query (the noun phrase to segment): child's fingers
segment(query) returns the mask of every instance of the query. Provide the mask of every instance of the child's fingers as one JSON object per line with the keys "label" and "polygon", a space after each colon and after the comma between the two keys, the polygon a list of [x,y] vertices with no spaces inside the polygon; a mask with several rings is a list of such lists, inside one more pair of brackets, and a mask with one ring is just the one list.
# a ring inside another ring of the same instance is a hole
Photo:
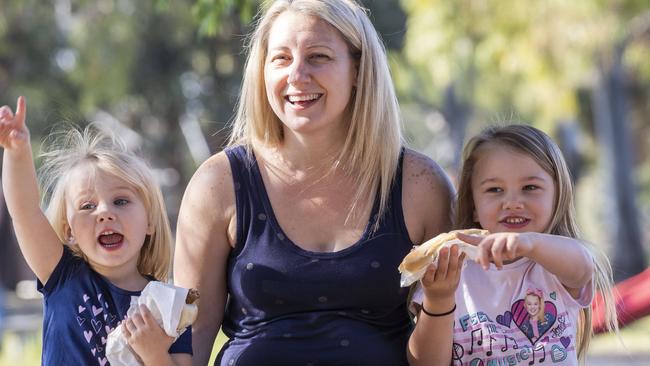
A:
{"label": "child's fingers", "polygon": [[501,238],[495,240],[494,244],[491,247],[491,251],[492,260],[498,269],[502,269],[503,265],[504,256],[503,255],[506,248],[507,241]]}
{"label": "child's fingers", "polygon": [[4,122],[9,122],[12,118],[13,120],[13,114],[10,107],[9,107],[5,105],[1,107],[0,108],[0,120]]}
{"label": "child's fingers", "polygon": [[477,246],[485,237],[486,236],[480,235],[468,235],[461,232],[457,232],[457,238],[462,241],[469,244]]}
{"label": "child's fingers", "polygon": [[145,324],[145,322],[141,315],[139,311],[137,311],[133,314],[132,314],[128,321],[132,322],[132,323],[136,328],[140,328],[144,326]]}
{"label": "child's fingers", "polygon": [[445,279],[447,276],[448,267],[449,267],[450,252],[449,248],[444,248],[439,252],[438,259],[438,268],[436,272],[435,279]]}
{"label": "child's fingers", "polygon": [[140,314],[144,322],[148,325],[157,324],[152,314],[146,305],[141,304],[139,307],[140,309]]}
{"label": "child's fingers", "polygon": [[[128,321],[126,321],[123,323],[122,332],[124,336],[124,337],[128,339],[131,338],[132,334],[130,330],[128,328],[128,324],[127,326]],[[131,325],[132,327],[132,324]]]}
{"label": "child's fingers", "polygon": [[26,116],[26,104],[24,96],[20,96],[17,102],[17,106],[15,118],[17,122],[21,125],[24,125]]}

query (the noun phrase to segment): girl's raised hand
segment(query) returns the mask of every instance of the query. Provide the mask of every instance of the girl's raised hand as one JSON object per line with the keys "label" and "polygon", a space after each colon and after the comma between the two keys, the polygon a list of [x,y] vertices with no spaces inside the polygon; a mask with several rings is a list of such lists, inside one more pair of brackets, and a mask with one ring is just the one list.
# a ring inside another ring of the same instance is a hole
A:
{"label": "girl's raised hand", "polygon": [[26,106],[24,97],[20,96],[17,102],[16,114],[14,115],[10,107],[6,106],[7,105],[0,107],[0,146],[9,151],[21,149],[29,144],[29,131],[26,126],[25,122],[26,116]]}
{"label": "girl's raised hand", "polygon": [[138,356],[141,358],[145,365],[153,365],[162,364],[161,359],[169,357],[168,351],[175,339],[167,335],[162,327],[158,324],[149,310],[145,305],[140,305],[139,310],[124,321],[123,333],[128,343]]}
{"label": "girl's raised hand", "polygon": [[458,245],[454,245],[450,248],[444,248],[439,251],[437,262],[430,264],[421,280],[422,287],[426,297],[431,300],[438,299],[453,298],[460,279],[462,264],[465,256],[464,253],[459,253]]}
{"label": "girl's raised hand", "polygon": [[458,234],[458,239],[475,246],[479,249],[479,253],[476,262],[485,269],[489,269],[489,263],[493,262],[498,269],[502,269],[504,261],[510,261],[526,255],[532,250],[533,244],[527,233],[505,232],[488,234],[487,236]]}

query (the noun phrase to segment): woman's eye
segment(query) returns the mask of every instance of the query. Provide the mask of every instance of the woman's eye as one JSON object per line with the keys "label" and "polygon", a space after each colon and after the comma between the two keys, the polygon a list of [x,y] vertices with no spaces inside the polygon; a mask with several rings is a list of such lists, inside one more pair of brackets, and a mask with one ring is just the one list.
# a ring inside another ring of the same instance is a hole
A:
{"label": "woman's eye", "polygon": [[276,55],[271,58],[271,62],[277,62],[275,63],[287,61],[289,58],[288,56],[284,55]]}
{"label": "woman's eye", "polygon": [[328,55],[318,53],[320,54],[315,54],[311,56],[312,59],[321,60],[327,60],[331,59]]}
{"label": "woman's eye", "polygon": [[114,204],[118,206],[121,206],[126,205],[129,201],[125,199],[118,199],[114,201]]}

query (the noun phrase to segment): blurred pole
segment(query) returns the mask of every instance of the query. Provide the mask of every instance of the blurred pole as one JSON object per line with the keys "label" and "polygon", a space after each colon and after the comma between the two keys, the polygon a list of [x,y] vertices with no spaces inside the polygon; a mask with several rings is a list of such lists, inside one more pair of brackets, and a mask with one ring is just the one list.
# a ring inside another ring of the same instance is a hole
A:
{"label": "blurred pole", "polygon": [[615,281],[618,282],[643,271],[646,267],[645,256],[642,243],[641,230],[638,220],[639,216],[635,200],[636,189],[633,180],[633,148],[630,136],[624,73],[622,62],[624,46],[620,45],[615,48],[612,57],[611,65],[607,66],[599,59],[600,70],[599,79],[593,93],[594,122],[605,174],[605,187],[609,187],[609,191],[604,193],[603,200],[610,200],[609,204],[611,211],[609,226],[612,230],[611,240],[614,240],[613,268]]}

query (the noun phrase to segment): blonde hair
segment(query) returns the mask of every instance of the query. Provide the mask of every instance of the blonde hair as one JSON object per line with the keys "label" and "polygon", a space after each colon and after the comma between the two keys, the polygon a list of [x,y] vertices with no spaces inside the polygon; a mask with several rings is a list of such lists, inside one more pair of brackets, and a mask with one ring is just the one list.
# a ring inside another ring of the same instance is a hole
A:
{"label": "blonde hair", "polygon": [[[485,129],[478,135],[469,140],[463,151],[462,166],[460,170],[457,197],[456,221],[458,228],[480,227],[479,223],[473,221],[475,205],[472,194],[471,180],[476,162],[480,156],[481,147],[490,144],[509,147],[530,157],[554,179],[556,190],[553,216],[546,233],[579,239],[579,231],[576,221],[573,185],[568,167],[559,148],[551,138],[543,132],[529,125],[513,124],[502,126],[496,126]],[[588,242],[580,241],[590,252],[595,265],[594,276],[595,291],[602,293],[605,310],[605,320],[608,331],[618,332],[618,324],[612,287],[613,283],[611,266],[605,254]],[[581,309],[577,336],[578,358],[583,360],[593,333],[591,325],[591,307]]]}
{"label": "blonde hair", "polygon": [[[63,243],[67,242],[65,229],[67,224],[65,196],[70,175],[75,168],[83,164],[92,164],[96,169],[119,178],[131,186],[143,201],[153,233],[148,235],[140,252],[137,267],[142,275],[151,276],[157,280],[164,281],[168,279],[171,262],[172,240],[171,231],[162,194],[147,164],[142,160],[128,151],[125,144],[115,136],[102,131],[93,123],[82,130],[74,127],[52,134],[46,143],[50,147],[40,155],[44,160],[39,173],[42,181],[43,199],[46,215],[58,237]],[[87,259],[77,245],[69,247],[76,256]]]}
{"label": "blonde hair", "polygon": [[349,130],[342,149],[334,159],[331,170],[340,169],[353,176],[356,192],[350,208],[352,213],[357,205],[374,197],[378,188],[380,201],[380,218],[386,209],[391,186],[397,170],[397,165],[402,144],[401,124],[398,104],[394,90],[384,47],[364,9],[353,0],[279,0],[271,3],[265,12],[259,14],[255,27],[247,43],[248,57],[245,68],[238,108],[229,142],[230,146],[238,143],[247,147],[249,154],[255,143],[260,142],[270,146],[279,146],[283,141],[282,123],[274,113],[267,98],[265,89],[264,66],[266,59],[269,33],[274,22],[280,14],[288,11],[321,19],[339,31],[348,46],[353,59],[358,63],[356,88],[352,94],[349,109]]}

